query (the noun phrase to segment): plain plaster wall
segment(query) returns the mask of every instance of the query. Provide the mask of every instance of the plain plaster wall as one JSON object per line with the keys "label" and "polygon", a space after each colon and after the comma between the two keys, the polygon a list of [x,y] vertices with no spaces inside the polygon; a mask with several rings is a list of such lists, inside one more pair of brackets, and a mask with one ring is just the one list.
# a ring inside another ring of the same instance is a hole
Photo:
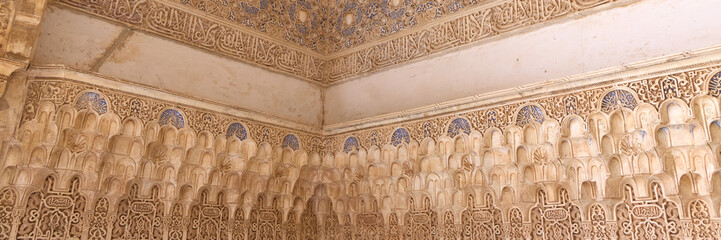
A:
{"label": "plain plaster wall", "polygon": [[287,119],[320,127],[322,106],[320,86],[270,71],[196,50],[178,43],[137,32],[130,37],[125,45],[113,53],[99,69],[100,73],[116,76],[178,93],[212,100],[251,110],[264,112]]}
{"label": "plain plaster wall", "polygon": [[595,71],[601,69],[720,44],[721,40],[721,26],[717,9],[721,9],[721,0],[647,0],[627,6],[616,8],[509,37],[423,60],[359,78],[330,87],[326,92],[325,101],[326,107],[325,124],[335,124],[424,106],[432,104],[567,76]]}
{"label": "plain plaster wall", "polygon": [[87,70],[91,69],[93,65],[113,43],[123,30],[123,28],[105,21],[100,21],[87,15],[75,14],[67,10],[58,8],[53,6],[48,6],[45,12],[37,45],[37,49],[33,58],[33,62],[37,64],[64,64],[69,67],[75,69]]}
{"label": "plain plaster wall", "polygon": [[125,34],[126,38],[113,45],[120,38],[123,27],[115,25],[95,17],[90,17],[77,11],[52,6],[46,12],[33,64],[63,64],[75,69],[97,72],[106,75],[168,91],[176,94],[205,99],[239,108],[265,113],[293,121],[319,127],[322,119],[321,87],[317,85],[217,55],[170,40],[134,30],[132,34]]}

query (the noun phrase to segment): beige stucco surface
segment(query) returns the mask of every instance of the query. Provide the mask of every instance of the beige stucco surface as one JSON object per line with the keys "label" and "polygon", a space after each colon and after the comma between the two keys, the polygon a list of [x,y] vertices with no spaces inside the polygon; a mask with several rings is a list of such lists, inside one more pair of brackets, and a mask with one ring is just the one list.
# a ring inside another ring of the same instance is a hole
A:
{"label": "beige stucco surface", "polygon": [[109,48],[122,31],[122,28],[118,26],[105,21],[100,21],[96,18],[80,14],[74,14],[70,11],[53,6],[49,6],[45,13],[40,35],[38,39],[37,48],[33,62],[36,64],[64,64],[71,68],[85,70],[89,70],[95,61],[101,57],[107,48]]}
{"label": "beige stucco surface", "polygon": [[[175,93],[229,105],[235,107],[268,114],[297,122],[315,126],[321,126],[321,88],[317,85],[226,58],[217,56],[207,51],[200,50],[174,41],[137,31],[133,31],[124,41],[117,43],[97,67],[98,73],[150,86]],[[97,18],[90,18],[76,11],[63,8],[53,7],[48,12],[40,38],[35,64],[63,64],[69,67],[82,70],[90,70],[94,62],[101,58],[107,49],[111,49],[114,40],[118,38],[122,29]]]}
{"label": "beige stucco surface", "polygon": [[213,55],[167,40],[136,32],[123,47],[113,53],[99,70],[100,73],[111,75],[154,86],[174,92],[231,104],[238,107],[266,113],[312,125],[320,125],[321,94],[319,86],[283,75]]}
{"label": "beige stucco surface", "polygon": [[331,87],[326,92],[325,124],[333,124],[400,111],[484,93],[563,77],[682,52],[718,44],[721,37],[721,24],[716,24],[719,15],[705,9],[721,9],[721,0],[660,0],[656,1],[644,1],[624,7],[617,8],[538,29],[533,31],[464,49],[363,77]]}

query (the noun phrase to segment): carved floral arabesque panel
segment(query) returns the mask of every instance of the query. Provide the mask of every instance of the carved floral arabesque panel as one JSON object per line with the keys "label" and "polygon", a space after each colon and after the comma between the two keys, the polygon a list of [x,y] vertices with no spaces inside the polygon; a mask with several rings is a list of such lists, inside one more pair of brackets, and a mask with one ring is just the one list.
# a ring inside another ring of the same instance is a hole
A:
{"label": "carved floral arabesque panel", "polygon": [[12,15],[14,12],[14,7],[15,1],[8,0],[0,2],[0,49],[5,49],[5,45]]}
{"label": "carved floral arabesque panel", "polygon": [[259,1],[235,0],[225,1],[215,0],[207,1],[185,0],[178,0],[179,3],[253,29],[276,38],[291,42],[326,54],[349,48],[384,37],[389,36],[409,28],[474,7],[480,4],[490,2],[486,0],[436,1],[331,1],[326,2],[313,0],[295,1],[274,0],[268,1]]}
{"label": "carved floral arabesque panel", "polygon": [[[353,2],[345,3],[342,8],[329,11],[338,19],[320,20],[320,15],[309,16],[310,20],[299,25],[290,23],[291,19],[275,22],[270,15],[284,15],[283,11],[291,11],[287,4],[295,6],[293,11],[303,11],[296,4],[277,2],[268,3],[262,0],[258,7],[251,3],[226,2],[208,1],[193,1],[170,4],[159,0],[142,1],[138,0],[125,1],[117,0],[88,1],[84,0],[63,0],[59,2],[80,10],[125,23],[137,28],[237,59],[242,61],[324,84],[332,83],[406,62],[438,52],[480,41],[494,36],[568,16],[583,11],[609,5],[616,0],[504,0],[497,3],[484,5],[471,13],[420,29],[399,30],[425,21],[430,22],[444,15],[450,15],[461,8],[471,9],[482,1],[432,2],[421,4],[409,2],[397,3],[409,6],[392,6],[395,1],[380,3],[390,5],[383,7],[370,2],[359,5]],[[309,52],[283,40],[260,37],[240,29],[248,26],[272,35],[280,35],[297,43],[319,49],[346,49],[342,55]],[[319,40],[312,40],[298,34],[299,29],[313,27],[326,29],[331,36],[313,33]],[[249,17],[247,21],[233,13],[242,11],[258,15],[257,20],[265,24],[253,24]],[[184,8],[191,7],[231,20],[214,20]],[[294,33],[281,34],[288,29],[276,29],[270,26],[280,22]],[[376,43],[357,45],[362,42],[368,42],[384,36],[389,38]],[[393,21],[375,20],[374,15],[387,15],[381,18]],[[265,8],[265,15],[250,9]]]}

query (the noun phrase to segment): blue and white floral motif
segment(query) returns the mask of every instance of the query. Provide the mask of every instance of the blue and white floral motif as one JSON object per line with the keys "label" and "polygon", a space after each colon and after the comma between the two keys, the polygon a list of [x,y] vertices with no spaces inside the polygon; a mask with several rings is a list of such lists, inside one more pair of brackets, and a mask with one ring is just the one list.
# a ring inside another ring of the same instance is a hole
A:
{"label": "blue and white floral motif", "polygon": [[452,138],[459,134],[460,133],[470,134],[471,132],[471,128],[469,123],[466,119],[462,118],[455,118],[450,124],[447,130],[448,135]]}
{"label": "blue and white floral motif", "polygon": [[132,99],[130,102],[130,111],[133,116],[140,117],[143,110],[143,104],[141,100],[137,99]]}
{"label": "blue and white floral motif", "polygon": [[344,152],[347,153],[354,150],[358,150],[360,148],[358,139],[355,137],[350,137],[348,138],[347,138],[344,144],[343,149]]}
{"label": "blue and white floral motif", "polygon": [[520,109],[521,110],[517,113],[516,120],[516,124],[519,126],[525,126],[525,125],[534,121],[541,123],[545,120],[545,115],[542,109],[539,107],[535,105],[527,105]]}
{"label": "blue and white floral motif", "polygon": [[624,107],[631,109],[635,109],[638,104],[636,99],[634,95],[630,92],[625,90],[618,89],[610,91],[603,96],[601,104],[601,110],[607,113],[618,109]]}
{"label": "blue and white floral motif", "polygon": [[283,140],[281,146],[283,148],[290,148],[294,150],[298,150],[300,148],[299,145],[299,141],[295,135],[289,134],[290,135],[286,135]]}
{"label": "blue and white floral motif", "polygon": [[395,146],[397,146],[402,143],[406,143],[406,144],[410,143],[410,137],[408,131],[404,128],[398,128],[398,129],[394,131],[392,136],[391,137],[391,144]]}
{"label": "blue and white floral motif", "polygon": [[433,137],[433,131],[434,127],[432,122],[428,121],[423,124],[423,137],[425,138],[429,137]]}
{"label": "blue and white floral motif", "polygon": [[370,145],[372,146],[376,146],[378,145],[380,141],[379,140],[379,133],[376,131],[372,131],[369,135]]}
{"label": "blue and white floral motif", "polygon": [[99,114],[103,114],[107,112],[108,108],[106,99],[101,95],[95,92],[85,92],[78,97],[74,106],[78,109],[89,109],[94,111]]}
{"label": "blue and white floral motif", "polygon": [[270,138],[270,129],[268,127],[264,127],[261,129],[260,140],[262,142],[269,142]]}
{"label": "blue and white floral motif", "polygon": [[170,124],[175,127],[179,129],[184,127],[185,125],[185,121],[183,116],[178,110],[172,109],[166,109],[161,115],[158,121],[158,122],[161,126],[163,125]]}
{"label": "blue and white floral motif", "polygon": [[488,126],[492,127],[496,127],[498,123],[498,115],[496,111],[494,110],[490,110],[486,113],[486,117]]}
{"label": "blue and white floral motif", "polygon": [[566,114],[576,114],[577,112],[577,98],[574,96],[569,96],[564,99],[565,108],[566,110]]}
{"label": "blue and white floral motif", "polygon": [[709,81],[708,90],[709,94],[715,97],[719,97],[721,94],[721,70],[713,75]]}
{"label": "blue and white floral motif", "polygon": [[664,98],[674,98],[679,96],[678,89],[678,82],[675,78],[669,77],[666,78],[662,80],[661,81],[661,89],[664,96]]}
{"label": "blue and white floral motif", "polygon": [[247,132],[245,128],[242,124],[238,123],[232,123],[228,128],[226,132],[226,137],[235,136],[239,139],[244,141],[247,137]]}

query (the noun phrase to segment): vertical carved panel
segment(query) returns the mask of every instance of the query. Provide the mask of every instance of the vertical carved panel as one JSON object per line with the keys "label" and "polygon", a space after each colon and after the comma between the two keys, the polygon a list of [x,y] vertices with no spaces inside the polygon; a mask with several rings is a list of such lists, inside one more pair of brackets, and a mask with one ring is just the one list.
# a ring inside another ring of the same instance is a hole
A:
{"label": "vertical carved panel", "polygon": [[170,212],[170,223],[168,235],[169,240],[183,240],[183,208],[181,203],[175,203],[172,208]]}
{"label": "vertical carved panel", "polygon": [[[13,10],[15,6],[15,1],[2,1],[0,4],[0,46],[4,49],[5,45],[5,41],[7,37],[8,29],[10,26]],[[0,90],[0,94],[5,92]],[[1,90],[5,89],[0,89]]]}
{"label": "vertical carved panel", "polygon": [[646,240],[655,239],[676,239],[679,232],[679,220],[678,209],[674,203],[663,198],[663,191],[659,183],[653,182],[650,189],[650,199],[637,199],[634,190],[631,186],[626,185],[624,190],[625,194],[624,202],[616,206],[616,213],[618,225],[618,239]]}
{"label": "vertical carved panel", "polygon": [[228,238],[227,231],[229,212],[228,208],[223,201],[223,195],[219,193],[218,200],[218,204],[209,203],[207,192],[202,192],[199,202],[191,207],[189,214],[190,220],[187,237],[188,240],[203,239],[211,239],[224,240]]}
{"label": "vertical carved panel", "polygon": [[475,199],[472,194],[468,196],[468,206],[461,214],[461,220],[463,228],[463,239],[473,240],[488,239],[492,240],[500,238],[501,232],[502,215],[501,210],[495,207],[492,196],[490,194],[486,194],[484,206],[475,206]]}
{"label": "vertical carved panel", "polygon": [[120,201],[117,210],[117,216],[112,233],[112,239],[163,239],[163,204],[159,201],[158,194],[158,188],[154,186],[151,192],[151,196],[146,198],[139,196],[137,185],[133,185],[129,193],[129,197]]}
{"label": "vertical carved panel", "polygon": [[234,219],[233,230],[232,228],[233,234],[233,240],[245,240],[246,233],[245,220],[244,211],[242,208],[238,208],[235,212]]}
{"label": "vertical carved panel", "polygon": [[546,194],[543,190],[538,191],[537,196],[537,203],[535,207],[531,209],[531,219],[534,230],[533,238],[546,240],[557,239],[581,239],[581,233],[580,229],[581,219],[579,208],[571,203],[566,189],[559,189],[560,202],[556,203],[549,203]]}
{"label": "vertical carved panel", "polygon": [[704,200],[698,199],[692,201],[689,205],[689,214],[691,218],[692,230],[691,234],[694,239],[714,239],[714,234],[712,228],[709,208],[707,203]]}
{"label": "vertical carved panel", "polygon": [[362,213],[357,215],[357,219],[355,233],[355,240],[361,240],[382,239],[384,231],[384,226],[382,216],[380,213]]}
{"label": "vertical carved panel", "polygon": [[398,240],[402,239],[402,232],[403,234],[402,226],[399,225],[399,221],[398,217],[395,213],[391,213],[389,216],[388,227],[389,225],[388,239],[391,240]]}
{"label": "vertical carved panel", "polygon": [[423,201],[423,209],[419,210],[414,210],[415,207],[412,198],[410,204],[411,209],[406,215],[404,221],[407,228],[406,237],[410,239],[435,239],[436,237],[438,225],[437,224],[438,218],[436,212],[431,209],[430,199],[427,196]]}
{"label": "vertical carved panel", "polygon": [[334,211],[332,212],[326,216],[324,226],[325,235],[325,239],[337,239],[341,238],[339,228],[340,226],[338,218]]}
{"label": "vertical carved panel", "polygon": [[606,210],[599,204],[593,204],[589,209],[589,219],[591,224],[590,234],[590,238],[595,240],[608,239],[609,237],[608,230],[606,224]]}
{"label": "vertical carved panel", "polygon": [[290,240],[294,240],[298,239],[297,220],[296,214],[292,209],[288,214],[284,226],[286,230],[285,237],[285,239]]}
{"label": "vertical carved panel", "polygon": [[9,239],[12,228],[13,216],[13,210],[15,206],[17,196],[13,190],[9,189],[4,189],[0,194],[0,239]]}
{"label": "vertical carved panel", "polygon": [[509,212],[509,218],[510,228],[508,234],[508,239],[518,240],[522,240],[524,239],[523,220],[522,214],[519,208],[512,208]]}
{"label": "vertical carved panel", "polygon": [[96,201],[93,212],[93,217],[90,224],[89,239],[96,240],[103,240],[107,238],[107,233],[108,233],[107,229],[108,221],[107,223],[109,204],[107,198],[101,197]]}
{"label": "vertical carved panel", "polygon": [[456,231],[454,221],[454,216],[452,212],[451,211],[447,211],[444,213],[443,222],[444,231],[443,235],[444,239],[456,239],[457,232]]}
{"label": "vertical carved panel", "polygon": [[317,217],[313,210],[312,206],[308,205],[304,211],[301,216],[301,238],[299,238],[303,240],[312,239],[318,239],[318,228]]}
{"label": "vertical carved panel", "polygon": [[249,220],[248,237],[249,240],[274,239],[282,239],[282,213],[277,208],[275,203],[273,207],[267,209],[262,207],[262,198],[260,198],[255,208],[251,211]]}
{"label": "vertical carved panel", "polygon": [[54,177],[47,177],[41,190],[33,193],[28,198],[26,208],[26,212],[18,231],[18,239],[80,239],[82,232],[81,222],[82,212],[85,207],[86,202],[85,197],[79,193],[80,182],[78,178],[73,178],[70,183],[70,187],[68,191],[57,190]]}
{"label": "vertical carved panel", "polygon": [[351,240],[353,235],[353,222],[352,224],[350,215],[346,214],[344,217],[342,229],[342,239],[345,240]]}

